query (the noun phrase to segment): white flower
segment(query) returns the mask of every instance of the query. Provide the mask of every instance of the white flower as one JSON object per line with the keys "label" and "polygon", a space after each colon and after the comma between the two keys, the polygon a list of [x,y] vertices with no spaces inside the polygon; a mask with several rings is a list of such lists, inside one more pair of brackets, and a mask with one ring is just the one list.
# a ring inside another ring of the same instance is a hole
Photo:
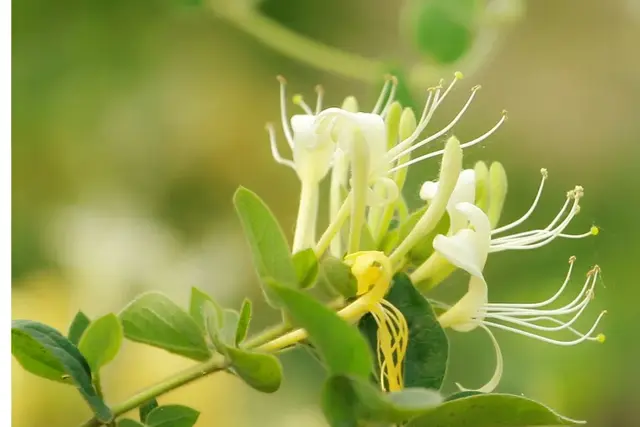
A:
{"label": "white flower", "polygon": [[[488,287],[482,272],[488,255],[492,250],[490,223],[485,213],[473,204],[465,202],[455,205],[458,212],[466,216],[472,227],[461,230],[451,236],[437,235],[433,242],[434,249],[451,263],[471,274],[467,292],[462,298],[439,317],[439,321],[443,327],[449,327],[460,332],[467,332],[479,327],[489,333],[495,348],[497,361],[495,373],[491,380],[478,391],[490,392],[497,386],[502,374],[502,357],[498,344],[488,327],[493,327],[513,332],[546,342],[561,345],[574,345],[587,340],[603,341],[603,335],[592,336],[604,312],[598,318],[588,333],[582,334],[571,327],[592,299],[599,268],[595,267],[589,274],[580,294],[570,303],[558,309],[548,309],[544,308],[558,299],[565,289],[570,277],[575,258],[570,258],[570,268],[565,282],[553,297],[540,303],[528,304],[488,303]],[[537,334],[528,330],[548,332],[567,330],[580,337],[571,341],[560,341]],[[575,313],[569,321],[564,322],[556,317]],[[548,326],[549,322],[556,326]]]}
{"label": "white flower", "polygon": [[[454,233],[467,226],[467,218],[456,209],[456,205],[463,202],[474,203],[475,199],[476,184],[475,173],[474,169],[466,169],[461,172],[453,192],[447,205],[447,210],[450,220],[449,234]],[[425,181],[421,187],[419,195],[422,200],[430,201],[435,197],[440,183],[433,181]]]}

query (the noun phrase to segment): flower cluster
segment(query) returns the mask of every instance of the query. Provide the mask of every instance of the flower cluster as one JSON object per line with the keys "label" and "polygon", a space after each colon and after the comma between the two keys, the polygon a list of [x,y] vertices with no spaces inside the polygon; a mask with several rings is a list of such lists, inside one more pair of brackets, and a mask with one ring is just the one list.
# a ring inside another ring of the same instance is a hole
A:
{"label": "flower cluster", "polygon": [[[357,282],[357,291],[353,300],[338,313],[344,318],[355,322],[368,312],[373,316],[378,328],[377,349],[382,389],[393,391],[403,388],[403,365],[409,333],[405,316],[385,298],[396,273],[405,272],[419,291],[426,292],[441,282],[458,267],[470,274],[467,293],[453,305],[431,301],[441,311],[438,320],[442,327],[465,333],[480,328],[488,333],[495,348],[497,361],[494,376],[478,391],[491,392],[497,385],[502,374],[503,358],[491,328],[501,329],[557,345],[572,345],[587,341],[604,341],[604,335],[595,333],[603,311],[586,334],[572,327],[592,300],[600,269],[596,266],[590,270],[579,294],[568,305],[552,308],[568,287],[575,259],[571,257],[568,275],[554,296],[544,301],[535,303],[490,303],[487,281],[483,273],[489,254],[510,250],[537,249],[558,238],[579,239],[598,234],[595,226],[585,233],[571,234],[566,231],[579,210],[584,191],[579,185],[567,192],[566,199],[558,214],[545,228],[516,232],[512,231],[526,222],[539,204],[548,175],[546,169],[541,170],[541,184],[529,210],[520,218],[508,224],[498,226],[507,193],[507,175],[501,164],[478,162],[473,169],[463,169],[463,150],[485,141],[507,121],[505,111],[488,131],[472,140],[462,143],[449,134],[471,105],[481,87],[475,86],[460,110],[447,125],[436,131],[427,131],[433,116],[461,79],[461,73],[455,73],[452,82],[428,89],[424,108],[419,116],[394,100],[398,81],[389,76],[371,113],[361,112],[355,99],[348,96],[340,108],[323,106],[323,90],[318,86],[316,108],[311,108],[300,95],[295,95],[292,102],[303,110],[290,118],[287,113],[286,81],[279,77],[282,130],[293,157],[287,160],[279,152],[275,126],[267,125],[273,157],[277,162],[294,169],[301,183],[300,202],[293,243],[293,253],[311,249],[319,259],[328,256],[344,260]],[[438,180],[424,182],[419,195],[426,205],[410,214],[402,192],[408,167],[436,157],[442,162]],[[317,237],[320,208],[319,185],[326,177],[331,181],[327,213],[329,226]],[[444,139],[445,146],[416,156],[417,152]],[[563,331],[575,335],[573,340],[556,339],[549,335]]]}

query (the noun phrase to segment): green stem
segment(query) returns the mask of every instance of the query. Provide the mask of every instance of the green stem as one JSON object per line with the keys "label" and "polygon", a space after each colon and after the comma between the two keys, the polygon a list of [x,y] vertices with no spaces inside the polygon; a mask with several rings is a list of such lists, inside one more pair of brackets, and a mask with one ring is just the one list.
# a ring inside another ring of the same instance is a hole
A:
{"label": "green stem", "polygon": [[[131,410],[136,408],[145,402],[180,387],[186,384],[215,372],[226,369],[230,364],[223,356],[216,354],[209,360],[203,363],[193,366],[141,391],[120,404],[113,407],[112,410],[115,418]],[[98,427],[104,424],[98,420],[94,417],[80,426],[82,427]]]}
{"label": "green stem", "polygon": [[241,8],[236,10],[227,5],[217,5],[213,1],[211,5],[214,13],[269,47],[289,57],[321,70],[330,72],[370,83],[378,83],[385,72],[385,64],[380,61],[345,52],[336,48],[328,46],[294,32],[253,10]]}

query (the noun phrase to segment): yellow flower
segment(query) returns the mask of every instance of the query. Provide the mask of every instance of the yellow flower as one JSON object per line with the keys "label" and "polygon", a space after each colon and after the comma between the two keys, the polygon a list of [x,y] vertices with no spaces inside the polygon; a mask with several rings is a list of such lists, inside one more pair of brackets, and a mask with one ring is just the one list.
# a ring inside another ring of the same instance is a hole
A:
{"label": "yellow flower", "polygon": [[403,389],[403,364],[407,349],[409,332],[407,323],[402,313],[392,304],[384,298],[390,287],[393,273],[391,261],[383,252],[373,251],[364,251],[351,254],[345,258],[345,262],[351,266],[351,271],[357,280],[357,293],[360,301],[364,302],[363,308],[373,316],[378,327],[377,336],[377,355],[380,368],[379,376],[381,388],[387,391],[397,391]]}

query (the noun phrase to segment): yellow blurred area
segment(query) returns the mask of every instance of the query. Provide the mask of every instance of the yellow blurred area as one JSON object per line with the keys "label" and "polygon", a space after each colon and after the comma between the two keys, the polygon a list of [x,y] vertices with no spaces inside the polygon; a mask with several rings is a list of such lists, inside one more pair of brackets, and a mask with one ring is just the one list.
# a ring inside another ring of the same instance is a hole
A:
{"label": "yellow blurred area", "polygon": [[[286,75],[292,95],[299,92],[312,100],[314,84],[323,83],[329,105],[338,105],[346,95],[355,94],[366,109],[374,103],[378,87],[315,70],[271,50],[209,12],[206,6],[190,6],[176,2],[99,2],[27,0],[13,4],[12,267],[12,317],[38,320],[65,332],[78,308],[93,317],[118,311],[137,294],[151,289],[165,292],[185,307],[191,285],[208,291],[223,304],[237,308],[245,295],[255,301],[254,331],[277,321],[277,315],[264,304],[231,202],[232,193],[240,184],[258,193],[274,211],[288,235],[292,234],[299,189],[295,174],[272,161],[264,124],[279,121],[277,74]],[[596,262],[603,268],[603,284],[596,287],[597,304],[611,313],[604,325],[608,343],[559,348],[502,333],[495,334],[503,345],[505,375],[499,391],[529,395],[572,417],[589,420],[592,427],[630,427],[640,418],[638,316],[637,259],[640,255],[639,208],[640,112],[640,13],[632,0],[529,1],[525,18],[504,35],[500,49],[475,73],[468,75],[435,119],[438,125],[449,123],[473,85],[483,83],[482,92],[455,132],[462,141],[473,139],[494,124],[506,107],[510,122],[485,144],[465,152],[465,167],[479,160],[501,160],[509,175],[509,191],[503,219],[509,222],[526,211],[537,189],[540,167],[549,169],[550,180],[531,227],[544,226],[564,202],[565,191],[580,183],[586,191],[574,232],[587,231],[593,223],[602,228],[599,237],[582,241],[563,241],[531,253],[496,254],[489,259],[486,275],[494,301],[535,301],[553,293],[562,281],[569,256],[578,256],[576,283]],[[161,403],[186,403],[202,412],[198,426],[325,426],[318,405],[320,370],[312,358],[294,354],[285,359],[285,387],[274,395],[260,395],[226,373],[208,377],[161,398]],[[359,0],[354,2],[270,0],[261,9],[291,29],[343,49],[406,64],[418,59],[398,35],[398,6],[392,2]],[[12,366],[13,425],[17,427],[77,425],[90,415],[88,408],[74,388],[44,380],[23,371],[14,359]],[[108,403],[116,403],[194,362],[128,341],[112,364],[105,368],[103,380]],[[445,391],[453,391],[456,380],[470,387],[487,380],[494,365],[492,349],[482,335],[452,333],[452,357]],[[437,160],[412,169],[407,187],[410,202],[415,204],[420,183],[435,176]],[[417,105],[425,98],[423,88],[410,88]],[[451,288],[458,291],[466,284],[455,275]]]}

